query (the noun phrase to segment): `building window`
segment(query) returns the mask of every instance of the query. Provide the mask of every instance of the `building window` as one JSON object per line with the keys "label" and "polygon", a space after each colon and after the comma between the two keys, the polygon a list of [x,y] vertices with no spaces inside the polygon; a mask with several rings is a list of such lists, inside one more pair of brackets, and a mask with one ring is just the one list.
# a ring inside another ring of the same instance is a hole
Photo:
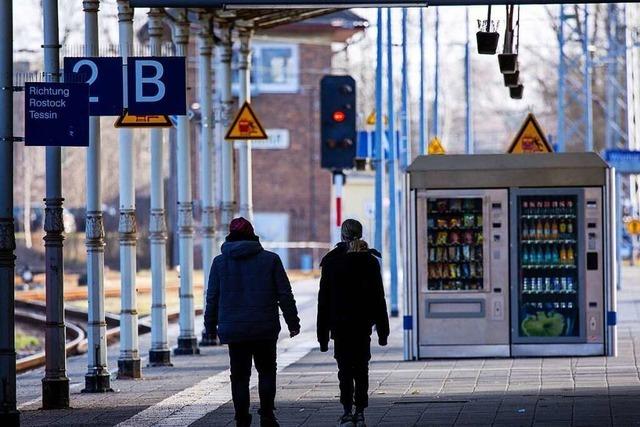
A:
{"label": "building window", "polygon": [[[269,43],[253,42],[253,50],[251,76],[252,91],[255,93],[294,93],[298,91],[299,87],[299,54],[298,45],[294,44],[278,43]],[[234,92],[237,93],[238,89],[239,74],[237,65],[238,53],[234,48],[233,62],[234,76],[233,74]]]}

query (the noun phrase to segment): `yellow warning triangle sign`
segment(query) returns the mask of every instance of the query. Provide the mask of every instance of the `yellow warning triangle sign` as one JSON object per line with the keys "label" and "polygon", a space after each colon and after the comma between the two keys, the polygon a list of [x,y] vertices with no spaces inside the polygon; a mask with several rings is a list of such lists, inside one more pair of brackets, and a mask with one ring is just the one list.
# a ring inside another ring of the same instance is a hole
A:
{"label": "yellow warning triangle sign", "polygon": [[268,139],[267,135],[265,131],[251,107],[249,103],[245,101],[227,132],[225,138],[231,140],[247,140]]}
{"label": "yellow warning triangle sign", "polygon": [[529,113],[521,128],[512,142],[508,151],[508,153],[520,154],[525,153],[550,153],[554,150],[547,140],[542,129],[532,113]]}
{"label": "yellow warning triangle sign", "polygon": [[444,154],[446,153],[444,148],[439,138],[437,137],[433,137],[430,141],[428,147],[428,154],[430,155],[437,154]]}
{"label": "yellow warning triangle sign", "polygon": [[141,116],[131,115],[126,111],[114,122],[114,127],[118,128],[135,127],[143,128],[147,127],[173,127],[168,115],[145,115]]}

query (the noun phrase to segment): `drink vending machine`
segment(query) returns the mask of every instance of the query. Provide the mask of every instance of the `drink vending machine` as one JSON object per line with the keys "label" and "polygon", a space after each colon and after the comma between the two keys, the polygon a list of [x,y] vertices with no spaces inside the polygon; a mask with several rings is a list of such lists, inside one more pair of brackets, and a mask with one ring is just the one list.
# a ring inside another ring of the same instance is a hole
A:
{"label": "drink vending machine", "polygon": [[405,358],[450,357],[567,356],[615,354],[616,336],[614,245],[614,172],[596,153],[552,153],[547,154],[463,155],[426,156],[418,157],[408,170],[407,263],[408,278],[405,290]]}

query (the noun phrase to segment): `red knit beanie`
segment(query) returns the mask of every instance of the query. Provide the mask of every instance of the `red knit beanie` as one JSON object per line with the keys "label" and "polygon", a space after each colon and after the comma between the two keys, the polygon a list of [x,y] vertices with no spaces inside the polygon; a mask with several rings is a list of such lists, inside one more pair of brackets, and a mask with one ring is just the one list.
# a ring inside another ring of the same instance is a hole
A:
{"label": "red knit beanie", "polygon": [[255,237],[254,229],[251,223],[243,217],[239,217],[232,220],[229,226],[229,232],[236,235],[240,235],[248,237]]}

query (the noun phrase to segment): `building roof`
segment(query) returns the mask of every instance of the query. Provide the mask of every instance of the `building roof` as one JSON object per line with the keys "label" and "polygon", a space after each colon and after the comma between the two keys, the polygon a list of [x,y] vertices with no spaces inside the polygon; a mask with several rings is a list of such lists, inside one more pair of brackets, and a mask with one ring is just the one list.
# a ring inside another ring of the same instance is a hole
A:
{"label": "building roof", "polygon": [[[239,9],[233,11],[233,15],[220,10],[212,10],[213,15],[232,21],[236,20],[252,22],[256,31],[267,31],[271,33],[299,33],[312,31],[325,33],[330,32],[334,33],[334,41],[343,41],[356,33],[361,31],[368,26],[368,21],[348,9]],[[148,37],[148,26],[146,22],[137,33],[139,39],[145,41]],[[193,23],[205,9],[189,9],[189,18]],[[166,40],[170,42],[170,32],[167,23],[165,30]],[[172,15],[169,8],[168,13]]]}

